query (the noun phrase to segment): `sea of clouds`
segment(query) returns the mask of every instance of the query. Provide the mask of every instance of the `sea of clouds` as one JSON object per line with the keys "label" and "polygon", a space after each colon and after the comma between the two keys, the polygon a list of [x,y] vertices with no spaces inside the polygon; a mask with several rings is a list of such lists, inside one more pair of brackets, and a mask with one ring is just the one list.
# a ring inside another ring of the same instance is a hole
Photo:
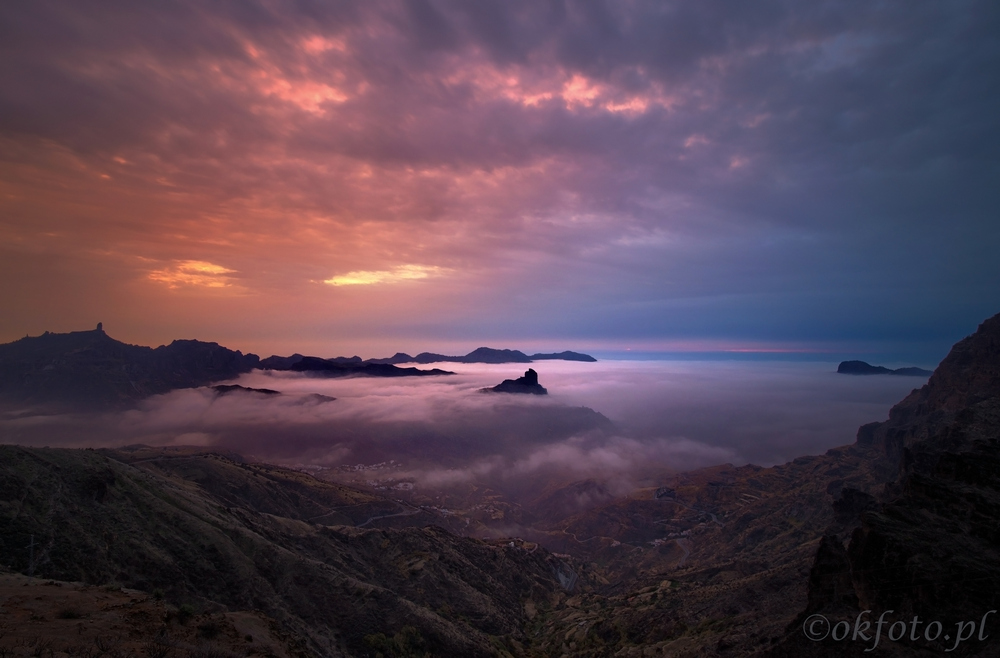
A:
{"label": "sea of clouds", "polygon": [[551,361],[533,363],[549,396],[483,393],[480,389],[523,374],[526,364],[435,364],[457,374],[437,377],[373,378],[324,378],[288,372],[254,371],[233,381],[243,386],[281,391],[281,396],[242,391],[222,395],[210,388],[185,389],[149,398],[132,410],[113,414],[25,415],[0,420],[2,442],[52,446],[199,445],[234,451],[251,459],[297,466],[330,466],[396,461],[398,475],[432,487],[477,483],[521,485],[594,478],[617,484],[619,490],[675,472],[721,463],[770,465],[853,442],[859,424],[885,419],[890,407],[926,381],[922,378],[885,376],[863,377],[836,374],[835,364],[815,362],[665,361],[603,361],[595,363]]}

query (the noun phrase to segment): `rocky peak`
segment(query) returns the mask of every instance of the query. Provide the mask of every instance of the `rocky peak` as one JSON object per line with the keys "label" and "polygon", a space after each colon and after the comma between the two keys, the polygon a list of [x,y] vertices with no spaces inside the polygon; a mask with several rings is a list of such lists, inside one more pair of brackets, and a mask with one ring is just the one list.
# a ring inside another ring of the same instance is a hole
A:
{"label": "rocky peak", "polygon": [[932,436],[953,420],[958,412],[988,399],[1000,397],[1000,313],[984,321],[975,333],[956,343],[922,388],[917,389],[890,410],[888,421],[864,425],[858,430],[857,443],[863,445],[871,445],[882,449],[886,456],[895,459],[902,455],[902,449]]}
{"label": "rocky peak", "polygon": [[496,386],[491,388],[481,389],[485,392],[520,393],[543,395],[547,394],[547,390],[538,383],[538,374],[534,369],[529,368],[522,377],[515,380],[508,379]]}

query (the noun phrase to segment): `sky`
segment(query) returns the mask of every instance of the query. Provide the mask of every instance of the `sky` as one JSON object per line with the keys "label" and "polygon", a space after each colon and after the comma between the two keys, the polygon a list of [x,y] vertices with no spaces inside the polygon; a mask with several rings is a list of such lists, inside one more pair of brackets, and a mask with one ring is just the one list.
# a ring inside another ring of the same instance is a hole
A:
{"label": "sky", "polygon": [[103,326],[116,339],[153,346],[179,338],[197,338],[256,353],[385,356],[397,350],[463,353],[482,345],[530,350],[755,351],[778,353],[896,354],[932,367],[955,341],[1000,310],[1000,6],[993,2],[716,2],[377,1],[33,2],[0,4],[0,340]]}

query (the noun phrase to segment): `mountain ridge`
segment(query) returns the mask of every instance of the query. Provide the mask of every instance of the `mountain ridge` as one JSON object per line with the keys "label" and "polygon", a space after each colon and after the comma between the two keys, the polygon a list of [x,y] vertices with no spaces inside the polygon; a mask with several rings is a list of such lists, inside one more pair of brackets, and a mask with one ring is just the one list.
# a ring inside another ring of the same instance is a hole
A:
{"label": "mountain ridge", "polygon": [[0,346],[0,399],[23,404],[51,404],[71,409],[122,408],[151,395],[165,393],[178,388],[201,386],[232,378],[258,367],[260,357],[228,349],[216,343],[193,340],[176,340],[167,345],[154,348],[127,344],[109,337],[100,323],[95,330],[59,334],[47,332],[37,337],[27,337]]}
{"label": "mountain ridge", "polygon": [[427,353],[413,357],[400,353],[386,359],[362,360],[359,356],[324,358],[295,354],[286,357],[274,355],[263,359],[254,354],[231,350],[217,343],[194,340],[178,340],[155,348],[128,344],[111,338],[99,323],[94,330],[62,333],[47,332],[35,337],[28,336],[0,346],[0,403],[19,405],[43,405],[59,410],[79,411],[124,409],[150,396],[182,388],[194,388],[232,379],[255,369],[268,369],[308,373],[328,377],[366,376],[372,377],[442,376],[455,373],[437,368],[426,370],[413,367],[397,367],[401,363],[461,362],[466,363],[530,363],[533,358],[597,361],[590,356],[568,351],[555,354],[537,354],[530,358],[521,351],[480,347],[461,358]]}
{"label": "mountain ridge", "polygon": [[595,358],[586,354],[570,351],[565,351],[557,353],[537,353],[530,356],[518,350],[500,349],[485,347],[479,347],[464,356],[449,356],[435,353],[423,352],[415,356],[399,352],[391,357],[367,360],[366,363],[385,363],[389,364],[410,363],[417,363],[422,364],[442,362],[503,364],[504,363],[529,363],[540,360],[562,360],[586,362],[597,362]]}

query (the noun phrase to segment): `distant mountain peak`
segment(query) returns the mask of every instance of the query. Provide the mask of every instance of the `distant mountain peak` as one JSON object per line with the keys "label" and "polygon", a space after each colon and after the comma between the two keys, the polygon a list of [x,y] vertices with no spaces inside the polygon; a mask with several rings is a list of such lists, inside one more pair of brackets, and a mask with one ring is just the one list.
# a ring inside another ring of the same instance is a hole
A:
{"label": "distant mountain peak", "polygon": [[197,387],[236,377],[257,367],[259,360],[256,355],[230,350],[217,344],[191,340],[176,340],[169,345],[155,348],[132,345],[116,340],[104,332],[102,322],[95,329],[64,333],[45,332],[42,336],[25,338],[0,346],[0,399],[20,403],[51,405],[61,408],[92,410],[128,406],[144,398],[179,388]]}
{"label": "distant mountain peak", "polygon": [[498,349],[486,347],[479,347],[468,354],[464,357],[467,362],[502,363],[514,362],[527,363],[532,361],[527,355],[520,351],[507,349]]}

